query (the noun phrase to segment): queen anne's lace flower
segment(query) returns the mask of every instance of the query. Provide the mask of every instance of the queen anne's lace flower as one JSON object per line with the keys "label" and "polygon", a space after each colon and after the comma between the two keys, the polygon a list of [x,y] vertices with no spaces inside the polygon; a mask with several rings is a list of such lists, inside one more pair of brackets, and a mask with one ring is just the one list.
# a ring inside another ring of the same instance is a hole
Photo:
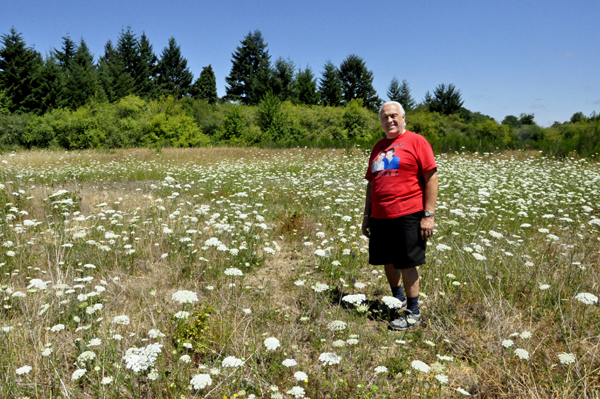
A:
{"label": "queen anne's lace flower", "polygon": [[126,368],[135,372],[144,371],[152,367],[158,356],[161,352],[162,345],[158,343],[154,343],[142,348],[133,347],[127,350],[123,359],[126,364]]}
{"label": "queen anne's lace flower", "polygon": [[319,361],[321,361],[322,362],[324,366],[331,365],[339,364],[341,359],[336,354],[328,352],[324,352],[326,353],[322,353],[319,357]]}
{"label": "queen anne's lace flower", "polygon": [[347,328],[347,323],[343,322],[345,321],[337,320],[331,321],[333,322],[328,323],[328,326],[329,330],[334,331],[342,331]]}
{"label": "queen anne's lace flower", "polygon": [[286,392],[290,395],[296,398],[304,398],[305,394],[305,389],[299,386],[294,386],[288,391]]}
{"label": "queen anne's lace flower", "polygon": [[398,309],[402,308],[403,304],[404,303],[397,298],[390,296],[385,296],[383,297],[382,298],[382,302],[390,309]]}
{"label": "queen anne's lace flower", "polygon": [[366,300],[366,296],[363,294],[357,294],[353,295],[347,295],[342,298],[343,301],[353,304],[357,306],[361,304]]}
{"label": "queen anne's lace flower", "polygon": [[76,381],[84,375],[85,375],[87,371],[84,367],[84,369],[78,369],[73,372],[71,379],[72,381]]}
{"label": "queen anne's lace flower", "polygon": [[561,364],[570,364],[574,363],[576,359],[575,355],[574,355],[570,353],[561,353],[557,355]]}
{"label": "queen anne's lace flower", "polygon": [[329,289],[329,287],[327,284],[321,283],[317,283],[311,287],[315,292],[321,292],[325,291]]}
{"label": "queen anne's lace flower", "polygon": [[380,366],[376,367],[374,371],[377,373],[386,373],[388,371],[387,367],[383,366]]}
{"label": "queen anne's lace flower", "polygon": [[225,276],[226,275],[231,276],[242,276],[243,274],[243,273],[240,269],[234,268],[229,268],[224,271]]}
{"label": "queen anne's lace flower", "polygon": [[25,365],[15,370],[16,374],[19,375],[28,374],[32,369],[32,367],[28,365]]}
{"label": "queen anne's lace flower", "polygon": [[280,343],[278,339],[273,337],[272,337],[265,339],[264,344],[267,349],[272,351],[275,350],[280,347]]}
{"label": "queen anne's lace flower", "polygon": [[419,360],[415,360],[411,362],[411,367],[412,367],[417,370],[425,373],[429,372],[431,367],[425,363]]}
{"label": "queen anne's lace flower", "polygon": [[185,290],[181,290],[172,294],[172,299],[177,302],[181,304],[190,304],[196,302],[198,302],[198,297],[196,293],[191,291]]}
{"label": "queen anne's lace flower", "polygon": [[306,373],[299,371],[294,373],[294,379],[295,377],[297,381],[307,381],[308,379],[308,377]]}
{"label": "queen anne's lace flower", "polygon": [[579,293],[573,298],[587,305],[592,305],[598,303],[598,297],[593,294],[589,293]]}
{"label": "queen anne's lace flower", "polygon": [[190,384],[194,389],[199,390],[211,385],[212,385],[212,379],[210,375],[208,374],[198,374],[191,378]]}
{"label": "queen anne's lace flower", "polygon": [[515,350],[515,355],[519,358],[523,360],[529,359],[529,353],[528,351],[524,349],[519,348]]}
{"label": "queen anne's lace flower", "polygon": [[114,317],[112,322],[115,324],[126,325],[130,324],[130,320],[128,316],[126,315],[119,315],[121,316],[116,316]]}
{"label": "queen anne's lace flower", "polygon": [[282,363],[283,366],[288,367],[293,367],[297,365],[297,362],[293,359],[285,359]]}
{"label": "queen anne's lace flower", "polygon": [[237,367],[242,366],[244,362],[240,359],[237,358],[233,356],[229,356],[225,358],[224,358],[222,362],[222,366],[225,367]]}

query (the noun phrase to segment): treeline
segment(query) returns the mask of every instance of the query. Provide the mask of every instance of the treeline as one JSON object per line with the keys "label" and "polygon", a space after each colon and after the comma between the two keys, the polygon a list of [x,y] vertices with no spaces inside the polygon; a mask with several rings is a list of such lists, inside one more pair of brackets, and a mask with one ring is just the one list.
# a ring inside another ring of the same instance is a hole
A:
{"label": "treeline", "polygon": [[[65,36],[59,49],[53,49],[45,58],[28,46],[14,28],[0,38],[0,148],[122,148],[144,146],[169,146],[176,147],[216,145],[261,146],[297,146],[338,147],[371,144],[383,136],[376,112],[382,101],[373,88],[373,74],[358,55],[350,55],[337,66],[327,60],[318,79],[310,68],[297,68],[292,60],[279,58],[272,62],[260,30],[248,33],[232,54],[232,69],[226,80],[226,95],[218,99],[215,74],[209,64],[195,81],[174,37],[157,57],[145,33],[138,37],[130,28],[121,31],[115,44],[107,41],[103,54],[96,63],[83,38],[77,43]],[[543,128],[535,124],[533,114],[509,115],[500,124],[488,116],[465,109],[460,91],[452,84],[440,84],[418,104],[413,97],[407,81],[393,77],[387,91],[387,97],[404,105],[408,128],[427,137],[436,151],[489,151],[509,149],[537,149],[560,155],[575,153],[590,156],[600,152],[599,116],[576,113],[570,121]]]}
{"label": "treeline", "polygon": [[[377,113],[364,107],[361,100],[351,100],[347,105],[334,107],[296,104],[290,101],[283,101],[269,92],[257,105],[245,105],[230,103],[212,104],[203,99],[165,97],[155,100],[146,100],[136,96],[127,96],[113,103],[94,100],[76,109],[55,109],[42,115],[19,113],[0,116],[0,149],[33,148],[63,148],[70,149],[147,147],[248,146],[279,147],[305,146],[316,147],[370,147],[383,136]],[[512,149],[534,149],[560,156],[576,153],[594,157],[600,152],[600,118],[596,115],[588,117],[575,114],[574,121],[543,128],[533,123],[532,115],[523,114],[518,118],[512,117],[500,124],[483,115],[465,110],[447,115],[432,111],[421,103],[407,115],[407,128],[425,136],[436,152],[493,151]]]}

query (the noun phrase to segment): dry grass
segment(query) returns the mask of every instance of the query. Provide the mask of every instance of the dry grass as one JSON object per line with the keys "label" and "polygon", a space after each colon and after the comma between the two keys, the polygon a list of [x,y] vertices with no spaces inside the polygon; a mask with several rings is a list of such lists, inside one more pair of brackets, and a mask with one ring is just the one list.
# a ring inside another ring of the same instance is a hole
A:
{"label": "dry grass", "polygon": [[[0,327],[13,327],[3,335],[0,397],[233,397],[273,397],[270,386],[277,386],[282,396],[295,385],[305,387],[308,397],[338,398],[345,397],[383,398],[409,395],[423,397],[461,397],[458,387],[477,397],[571,398],[600,396],[600,307],[583,305],[572,298],[578,292],[598,293],[600,284],[598,227],[588,223],[597,214],[598,188],[572,179],[598,176],[598,165],[571,160],[558,162],[523,153],[440,157],[441,190],[438,229],[428,249],[429,265],[420,269],[426,324],[409,333],[393,333],[375,311],[382,295],[390,295],[380,268],[368,266],[358,225],[362,212],[364,159],[360,151],[300,149],[282,150],[219,148],[201,149],[130,150],[65,152],[41,151],[2,155],[2,247]],[[123,358],[128,348],[145,346],[154,341],[165,345],[155,364],[158,380],[149,379],[150,368],[138,374],[126,369]],[[178,310],[201,311],[212,308],[205,330],[196,332],[191,351],[178,342]],[[200,391],[189,390],[190,377],[217,368],[212,385]],[[345,294],[365,293],[371,311],[362,313],[340,300]],[[180,305],[171,298],[177,290],[189,290],[198,294],[198,305]],[[67,189],[76,206],[69,210],[49,196],[61,189]],[[318,359],[322,352],[334,352],[342,356],[340,365],[324,367]],[[227,369],[220,364],[227,355],[247,360],[239,370]],[[208,238],[216,238],[229,248],[242,248],[237,255],[206,245]],[[32,278],[52,282],[47,290],[27,291]],[[428,374],[417,372],[409,364],[420,359],[435,368]],[[87,349],[96,352],[96,360],[78,365],[77,357]],[[277,351],[266,351],[263,340],[275,336],[282,344]],[[574,364],[560,364],[558,354],[564,352],[576,355]],[[71,381],[72,372],[85,365],[87,373],[80,381]],[[348,324],[343,331],[330,331],[329,324],[338,319]],[[125,326],[111,322],[118,315],[128,315],[132,323]],[[294,381],[293,371],[307,372],[308,383]],[[80,302],[78,294],[94,292],[96,285],[106,289]],[[280,365],[285,358],[294,358],[299,366],[289,369]],[[225,269],[234,267],[244,272],[242,277],[224,275]],[[527,349],[529,360],[521,360],[515,355],[515,348]],[[541,177],[549,182],[543,186],[520,185]],[[476,261],[466,247],[486,255],[486,261]],[[330,289],[319,294],[310,287],[326,282]],[[52,285],[61,283],[76,291],[70,295]],[[147,332],[158,328],[166,337],[154,339]],[[14,371],[27,364],[32,372],[18,376]],[[100,303],[103,308],[88,316],[85,309]],[[317,248],[328,249],[328,258],[314,255]],[[48,343],[54,351],[49,357],[40,355]],[[387,366],[388,372],[380,375],[373,371],[376,366]],[[439,384],[435,374],[448,376],[448,384]],[[112,384],[99,384],[105,376],[115,377]],[[187,353],[193,361],[185,364],[178,359]],[[524,217],[516,215],[530,198]],[[94,337],[103,341],[101,346],[88,345]],[[26,227],[24,220],[42,222],[37,226]],[[50,331],[58,323],[66,325],[63,331]],[[491,230],[503,233],[501,239],[489,236]],[[501,344],[507,338],[515,342],[510,348]],[[93,275],[91,283],[76,280]],[[481,194],[482,186],[491,191],[487,197]],[[346,343],[357,335],[358,345]],[[365,284],[365,288],[354,288],[355,281]],[[136,251],[127,255],[127,244]],[[445,243],[451,250],[436,248]],[[461,209],[465,216],[449,211]],[[24,298],[11,295],[20,290]],[[540,199],[539,190],[549,191]]]}

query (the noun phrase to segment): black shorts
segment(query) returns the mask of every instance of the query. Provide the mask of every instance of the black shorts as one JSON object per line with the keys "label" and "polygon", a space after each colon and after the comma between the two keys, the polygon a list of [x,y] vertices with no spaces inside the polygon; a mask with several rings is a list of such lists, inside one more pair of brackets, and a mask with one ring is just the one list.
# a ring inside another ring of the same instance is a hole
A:
{"label": "black shorts", "polygon": [[424,214],[423,210],[415,213],[391,219],[370,219],[369,263],[373,265],[380,265],[393,264],[396,269],[406,269],[425,264],[426,262],[425,253],[427,240],[421,238],[420,226],[420,222]]}

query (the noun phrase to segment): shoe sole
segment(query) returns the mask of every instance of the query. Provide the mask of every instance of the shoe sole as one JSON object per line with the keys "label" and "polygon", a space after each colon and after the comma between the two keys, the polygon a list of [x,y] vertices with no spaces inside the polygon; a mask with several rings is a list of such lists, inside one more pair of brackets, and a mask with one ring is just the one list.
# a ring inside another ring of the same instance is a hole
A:
{"label": "shoe sole", "polygon": [[391,322],[389,325],[390,328],[395,331],[405,331],[410,329],[416,327],[420,326],[422,323],[422,318],[420,319],[414,323],[409,325],[406,327],[395,327],[391,325]]}

